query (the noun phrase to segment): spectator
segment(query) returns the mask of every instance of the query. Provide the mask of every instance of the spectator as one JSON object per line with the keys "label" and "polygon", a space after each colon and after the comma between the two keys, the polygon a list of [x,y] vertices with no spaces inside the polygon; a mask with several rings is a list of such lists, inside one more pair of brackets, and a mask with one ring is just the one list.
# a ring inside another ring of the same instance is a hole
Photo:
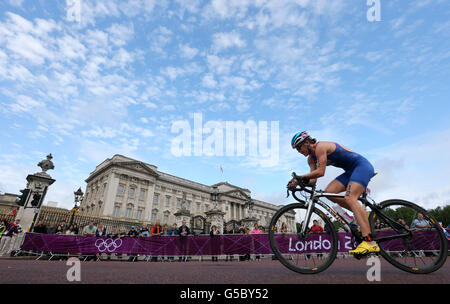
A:
{"label": "spectator", "polygon": [[65,231],[65,235],[75,235],[73,225],[70,225],[68,229]]}
{"label": "spectator", "polygon": [[424,229],[429,228],[431,227],[428,221],[424,219],[423,214],[419,213],[418,212],[417,219],[414,219],[411,226],[412,230],[413,228],[418,229]]}
{"label": "spectator", "polygon": [[[167,235],[170,236],[176,236],[178,235],[178,231],[176,223],[174,223],[171,228],[167,231]],[[169,262],[173,262],[174,261],[174,257],[173,256],[169,256],[168,259]]]}
{"label": "spectator", "polygon": [[42,221],[39,221],[37,225],[34,227],[33,232],[35,233],[39,233],[46,234],[47,232],[47,227],[44,225]]}
{"label": "spectator", "polygon": [[160,224],[160,220],[158,219],[157,218],[156,223],[152,228],[151,231],[151,235],[154,236],[158,236],[162,235],[163,231],[164,231],[163,228]]}
{"label": "spectator", "polygon": [[[183,220],[181,225],[178,230],[178,235],[182,238],[180,239],[181,251],[185,254],[188,248],[186,247],[187,240],[183,238],[186,237],[190,234],[190,230],[188,226],[187,227],[186,222],[187,221]],[[183,261],[187,262],[188,258],[186,255],[184,255],[179,257],[179,262]]]}
{"label": "spectator", "polygon": [[[250,254],[246,253],[248,254],[241,255],[239,256],[239,260],[242,261],[249,261],[250,259]],[[242,227],[239,229],[239,233],[246,234],[250,234],[250,229],[247,227]]]}
{"label": "spectator", "polygon": [[144,223],[140,229],[139,231],[139,235],[142,237],[147,237],[151,234],[149,234],[149,230],[147,226],[148,225]]}
{"label": "spectator", "polygon": [[234,232],[231,226],[232,225],[229,225],[225,227],[224,235],[225,234],[234,234]]}
{"label": "spectator", "polygon": [[79,233],[79,229],[77,224],[73,224],[73,231],[75,235],[78,235]]}
{"label": "spectator", "polygon": [[68,229],[68,225],[63,219],[60,224],[60,225],[62,229],[64,235],[64,232]]}
{"label": "spectator", "polygon": [[[216,235],[219,235],[220,233],[216,226],[214,225],[211,226],[210,236],[213,237]],[[215,242],[211,241],[212,248],[215,248],[215,246],[221,246]],[[212,261],[218,261],[218,257],[216,256],[212,256]]]}
{"label": "spectator", "polygon": [[288,231],[287,226],[283,221],[280,231],[282,233],[287,233]]}
{"label": "spectator", "polygon": [[[225,229],[224,234],[234,234],[234,230],[233,230],[231,225],[227,225]],[[231,261],[229,262],[233,261],[233,255],[229,254],[227,255],[226,256],[225,262],[226,261]]]}
{"label": "spectator", "polygon": [[55,234],[56,232],[56,228],[54,224],[50,224],[50,225],[47,229],[47,234]]}
{"label": "spectator", "polygon": [[64,233],[63,229],[61,225],[58,225],[58,226],[55,233],[58,235],[63,235]]}
{"label": "spectator", "polygon": [[313,226],[311,227],[311,231],[314,233],[320,233],[324,231],[324,229],[319,225],[317,220],[313,220]]}
{"label": "spectator", "polygon": [[[139,232],[135,229],[135,226],[131,226],[131,228],[127,235],[132,238],[137,238],[139,236]],[[137,256],[135,255],[130,255],[129,259],[127,260],[130,261],[137,261]]]}
{"label": "spectator", "polygon": [[188,226],[187,228],[186,222],[187,221],[183,220],[181,225],[178,230],[178,234],[181,236],[186,236],[190,234],[190,230]]}
{"label": "spectator", "polygon": [[105,236],[106,236],[106,227],[104,227],[103,223],[102,224],[101,222],[96,230],[96,237]]}
{"label": "spectator", "polygon": [[15,223],[9,223],[4,217],[3,222],[3,226],[7,228],[4,230],[0,243],[0,256],[4,255],[7,256],[10,252],[10,248],[13,243],[13,240],[20,232],[18,224],[19,224],[19,219],[18,221],[17,219]]}
{"label": "spectator", "polygon": [[[121,228],[121,229],[117,236],[118,236],[118,238],[122,239],[126,237],[127,235],[126,229],[125,228]],[[118,258],[122,258],[122,253],[118,253],[117,256]]]}
{"label": "spectator", "polygon": [[396,221],[399,223],[403,225],[403,227],[404,225],[406,229],[409,229],[409,227],[406,223],[405,220],[404,220],[401,218],[400,218]]}
{"label": "spectator", "polygon": [[139,236],[139,232],[135,229],[135,226],[131,226],[131,228],[127,235],[128,236],[133,238]]}
{"label": "spectator", "polygon": [[262,233],[260,229],[259,228],[257,223],[254,224],[254,229],[252,230],[252,234],[258,234]]}
{"label": "spectator", "polygon": [[168,234],[170,236],[174,236],[178,235],[178,231],[176,223],[173,224],[171,229],[169,229]]}
{"label": "spectator", "polygon": [[163,229],[163,235],[167,236],[169,231],[168,225],[166,224],[164,224]]}
{"label": "spectator", "polygon": [[378,218],[375,222],[375,229],[378,230],[386,230],[391,229],[384,223],[386,222],[380,222],[380,221]]}
{"label": "spectator", "polygon": [[123,238],[127,236],[127,233],[125,228],[122,228],[120,232],[119,233],[119,238],[123,239]]}
{"label": "spectator", "polygon": [[[119,233],[115,232],[117,231],[113,229],[113,230],[105,236],[109,239],[115,239],[119,237]],[[111,253],[107,253],[107,260],[110,260],[111,258]]]}
{"label": "spectator", "polygon": [[95,236],[96,234],[97,227],[95,227],[93,222],[91,220],[88,225],[84,227],[83,232],[83,236]]}
{"label": "spectator", "polygon": [[[252,230],[252,234],[258,234],[262,233],[262,232],[259,228],[257,223],[254,224],[254,229]],[[260,260],[260,255],[255,255],[255,260]]]}

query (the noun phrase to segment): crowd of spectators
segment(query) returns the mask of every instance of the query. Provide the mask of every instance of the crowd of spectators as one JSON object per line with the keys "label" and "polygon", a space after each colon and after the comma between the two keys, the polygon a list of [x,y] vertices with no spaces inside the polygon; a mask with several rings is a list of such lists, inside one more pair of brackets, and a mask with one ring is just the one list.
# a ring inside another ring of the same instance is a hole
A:
{"label": "crowd of spectators", "polygon": [[1,221],[0,226],[0,237],[1,235],[0,244],[0,256],[4,256],[9,254],[11,246],[12,246],[16,237],[21,233],[22,233],[22,228],[20,224],[20,219],[15,219],[17,220],[10,222],[5,218]]}

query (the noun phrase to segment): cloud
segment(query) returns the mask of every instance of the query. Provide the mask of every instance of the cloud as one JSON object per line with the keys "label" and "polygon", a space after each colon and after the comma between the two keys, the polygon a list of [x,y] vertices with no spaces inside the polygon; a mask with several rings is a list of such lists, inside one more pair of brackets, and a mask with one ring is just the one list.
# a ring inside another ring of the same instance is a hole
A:
{"label": "cloud", "polygon": [[[372,179],[371,185],[373,192],[375,198],[379,200],[398,198],[409,200],[419,204],[426,208],[433,208],[444,203],[450,201],[448,194],[450,187],[447,182],[450,169],[450,156],[441,152],[450,149],[450,130],[443,130],[436,132],[419,134],[415,136],[407,138],[393,144],[370,151],[368,153],[373,161],[376,170],[380,173]],[[386,151],[390,152],[386,157]]]}
{"label": "cloud", "polygon": [[213,51],[217,53],[227,49],[230,48],[234,47],[241,48],[246,46],[246,42],[241,38],[239,33],[235,32],[231,32],[227,33],[217,33],[213,35],[213,43],[212,47]]}
{"label": "cloud", "polygon": [[132,39],[134,35],[134,29],[133,24],[124,25],[122,24],[113,24],[112,26],[107,29],[107,31],[109,34],[109,41],[116,46],[121,47],[123,47],[128,41],[132,40]]}
{"label": "cloud", "polygon": [[212,74],[208,73],[208,74],[204,76],[202,80],[202,84],[204,87],[211,88],[215,88],[217,86],[217,82]]}
{"label": "cloud", "polygon": [[186,44],[180,44],[179,48],[180,48],[181,57],[183,58],[190,59],[194,58],[198,53],[200,51],[196,48],[193,48]]}
{"label": "cloud", "polygon": [[228,74],[231,70],[232,65],[235,59],[236,58],[232,57],[225,58],[214,55],[207,55],[206,59],[207,61],[208,66],[211,71],[218,74]]}

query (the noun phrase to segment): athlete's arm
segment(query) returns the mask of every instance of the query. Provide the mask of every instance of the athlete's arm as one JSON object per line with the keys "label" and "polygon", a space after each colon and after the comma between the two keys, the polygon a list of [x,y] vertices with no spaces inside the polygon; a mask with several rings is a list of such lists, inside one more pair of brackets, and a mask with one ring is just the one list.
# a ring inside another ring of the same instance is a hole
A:
{"label": "athlete's arm", "polygon": [[[313,159],[313,157],[309,156],[308,159],[308,163],[310,167],[310,172],[312,172],[317,169],[317,166]],[[317,178],[312,178],[314,179],[310,179],[309,185],[313,185],[317,182]]]}
{"label": "athlete's arm", "polygon": [[327,162],[327,149],[326,145],[322,144],[318,144],[316,147],[315,154],[318,160],[318,162],[317,166],[315,165],[314,164],[315,169],[309,173],[302,176],[302,177],[310,179],[316,179],[321,177],[325,175],[325,173]]}

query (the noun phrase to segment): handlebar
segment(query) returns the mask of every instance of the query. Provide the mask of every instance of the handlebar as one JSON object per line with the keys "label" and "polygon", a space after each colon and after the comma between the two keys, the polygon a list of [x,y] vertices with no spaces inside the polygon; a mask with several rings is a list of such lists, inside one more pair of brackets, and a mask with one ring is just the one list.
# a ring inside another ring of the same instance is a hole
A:
{"label": "handlebar", "polygon": [[[300,200],[296,197],[295,192],[302,191],[304,191],[308,193],[313,194],[314,192],[315,185],[308,185],[301,182],[302,178],[299,176],[294,172],[292,173],[292,177],[298,180],[299,181],[299,185],[294,189],[293,190],[288,188],[287,193],[288,197],[289,195],[289,191],[291,191],[293,196],[298,200]],[[307,189],[307,187],[311,188],[311,190],[309,189]]]}

